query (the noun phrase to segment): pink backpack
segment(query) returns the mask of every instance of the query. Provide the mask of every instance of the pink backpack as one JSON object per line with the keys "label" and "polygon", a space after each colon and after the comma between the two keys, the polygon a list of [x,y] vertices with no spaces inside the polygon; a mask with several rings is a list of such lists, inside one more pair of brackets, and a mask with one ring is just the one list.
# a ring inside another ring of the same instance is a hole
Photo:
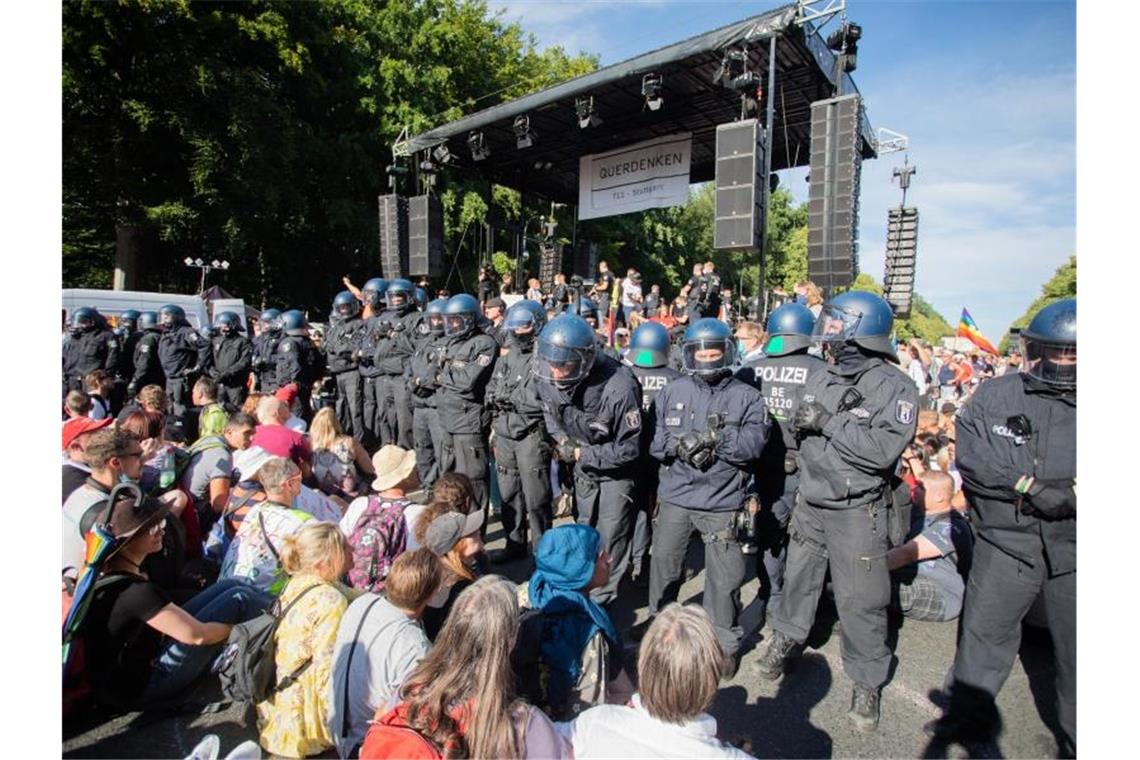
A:
{"label": "pink backpack", "polygon": [[353,566],[347,576],[352,587],[378,593],[384,590],[387,576],[393,562],[406,549],[406,524],[403,512],[408,503],[405,499],[390,500],[371,495],[366,506],[349,535],[348,542],[352,550]]}

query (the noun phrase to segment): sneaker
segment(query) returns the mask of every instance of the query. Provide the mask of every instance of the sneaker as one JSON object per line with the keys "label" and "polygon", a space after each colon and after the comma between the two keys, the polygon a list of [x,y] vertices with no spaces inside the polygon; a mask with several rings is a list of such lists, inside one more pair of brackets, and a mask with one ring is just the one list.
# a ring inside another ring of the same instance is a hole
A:
{"label": "sneaker", "polygon": [[779,679],[784,673],[788,660],[797,646],[796,642],[778,631],[774,631],[770,642],[765,652],[753,667],[755,673],[764,679],[772,681]]}
{"label": "sneaker", "polygon": [[858,730],[866,732],[873,731],[877,728],[880,712],[880,696],[878,690],[859,684],[854,684],[852,693],[851,706],[847,714],[851,719]]}

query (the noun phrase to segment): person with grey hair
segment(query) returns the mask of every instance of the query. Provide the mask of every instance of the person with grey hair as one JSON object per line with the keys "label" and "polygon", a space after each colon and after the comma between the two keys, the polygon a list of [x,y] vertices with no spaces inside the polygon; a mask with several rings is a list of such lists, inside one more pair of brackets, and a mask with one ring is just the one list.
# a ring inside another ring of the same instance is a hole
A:
{"label": "person with grey hair", "polygon": [[308,439],[305,435],[284,425],[290,416],[289,406],[274,396],[267,396],[258,403],[257,414],[258,424],[250,445],[260,447],[274,456],[288,458],[298,465],[304,478],[308,478],[312,471],[313,451]]}
{"label": "person with grey hair", "polygon": [[717,740],[717,720],[706,712],[716,695],[719,682],[729,665],[710,618],[704,608],[673,602],[656,615],[641,644],[638,664],[639,690],[632,698],[629,706],[601,705],[585,711],[572,721],[554,724],[559,733],[573,744],[574,757],[580,760],[597,757],[716,758],[749,758],[749,754]]}

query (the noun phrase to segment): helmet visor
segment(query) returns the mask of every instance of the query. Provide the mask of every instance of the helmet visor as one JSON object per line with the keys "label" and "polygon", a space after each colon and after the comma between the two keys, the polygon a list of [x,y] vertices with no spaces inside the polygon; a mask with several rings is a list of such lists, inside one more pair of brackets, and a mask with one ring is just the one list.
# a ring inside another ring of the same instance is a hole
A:
{"label": "helmet visor", "polygon": [[700,375],[718,372],[731,367],[735,360],[735,347],[733,341],[720,338],[690,341],[683,344],[682,349],[682,369],[687,373]]}
{"label": "helmet visor", "polygon": [[387,304],[389,308],[394,309],[402,308],[408,304],[408,295],[405,291],[399,290],[389,290],[387,293]]}
{"label": "helmet visor", "polygon": [[444,315],[444,332],[447,337],[459,336],[465,334],[474,327],[474,316],[468,313],[452,314]]}
{"label": "helmet visor", "polygon": [[444,335],[444,318],[442,314],[434,313],[428,315],[427,320],[431,332],[436,335]]}
{"label": "helmet visor", "polygon": [[593,347],[585,348],[559,346],[545,341],[539,341],[536,353],[536,360],[532,365],[535,376],[560,388],[571,387],[587,376],[593,364],[595,352]]}
{"label": "helmet visor", "polygon": [[357,312],[357,302],[353,301],[354,302],[342,303],[336,306],[336,313],[343,318],[348,318],[354,316]]}
{"label": "helmet visor", "polygon": [[512,332],[520,334],[535,332],[536,320],[534,314],[524,309],[509,311],[504,324],[506,329]]}
{"label": "helmet visor", "polygon": [[850,313],[830,305],[824,305],[814,325],[812,340],[817,343],[836,342],[842,342],[850,340],[855,336],[862,315]]}
{"label": "helmet visor", "polygon": [[1075,344],[1048,343],[1022,335],[1020,342],[1023,359],[1022,371],[1031,376],[1047,384],[1063,388],[1076,388],[1077,349]]}

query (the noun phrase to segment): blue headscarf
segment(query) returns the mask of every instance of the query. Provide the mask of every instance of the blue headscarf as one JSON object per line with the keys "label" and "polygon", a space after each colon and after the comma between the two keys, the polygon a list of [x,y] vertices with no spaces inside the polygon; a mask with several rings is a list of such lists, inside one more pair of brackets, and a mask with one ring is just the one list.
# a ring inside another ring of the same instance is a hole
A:
{"label": "blue headscarf", "polygon": [[607,613],[583,591],[593,576],[601,542],[600,534],[593,528],[585,525],[572,524],[558,527],[544,533],[536,550],[536,570],[529,583],[529,596],[531,607],[543,612],[543,629],[541,645],[542,659],[550,668],[549,694],[556,699],[566,696],[580,677],[582,652],[599,629],[608,640],[611,648],[620,647],[620,638]]}

